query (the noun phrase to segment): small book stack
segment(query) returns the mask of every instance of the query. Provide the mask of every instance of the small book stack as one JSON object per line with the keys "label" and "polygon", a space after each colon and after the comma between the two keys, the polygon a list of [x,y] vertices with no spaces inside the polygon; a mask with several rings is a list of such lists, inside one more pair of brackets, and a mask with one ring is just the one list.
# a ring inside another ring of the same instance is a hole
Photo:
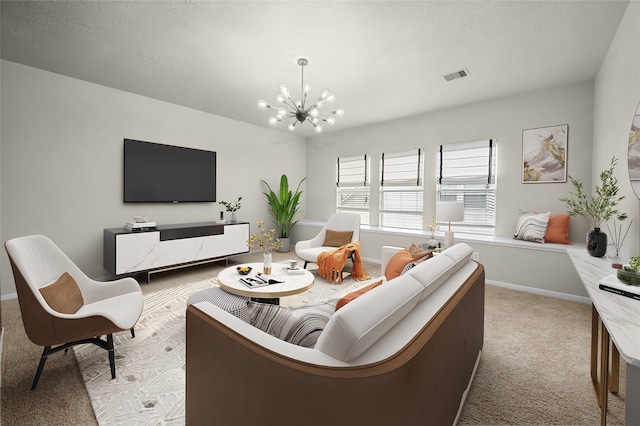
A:
{"label": "small book stack", "polygon": [[289,275],[302,275],[304,274],[304,270],[300,268],[291,268],[287,266],[283,266],[283,271],[284,271]]}
{"label": "small book stack", "polygon": [[152,221],[138,222],[134,220],[133,221],[129,221],[125,224],[125,228],[131,231],[143,231],[156,230],[157,226],[156,222]]}
{"label": "small book stack", "polygon": [[638,300],[640,300],[640,286],[627,284],[619,279],[618,279],[616,275],[610,275],[600,280],[599,285],[599,289],[610,292],[631,298]]}

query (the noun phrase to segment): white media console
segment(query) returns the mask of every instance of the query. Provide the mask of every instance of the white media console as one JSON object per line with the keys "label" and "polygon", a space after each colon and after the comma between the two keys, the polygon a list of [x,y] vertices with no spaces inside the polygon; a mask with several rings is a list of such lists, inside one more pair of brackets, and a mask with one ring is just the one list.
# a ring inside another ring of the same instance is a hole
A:
{"label": "white media console", "polygon": [[115,276],[166,269],[181,265],[187,266],[197,263],[225,259],[229,256],[249,252],[246,242],[249,238],[250,226],[249,222],[241,222],[226,224],[217,224],[213,222],[192,223],[158,226],[156,230],[146,231],[132,231],[125,228],[112,228],[104,229],[103,265],[106,270]]}

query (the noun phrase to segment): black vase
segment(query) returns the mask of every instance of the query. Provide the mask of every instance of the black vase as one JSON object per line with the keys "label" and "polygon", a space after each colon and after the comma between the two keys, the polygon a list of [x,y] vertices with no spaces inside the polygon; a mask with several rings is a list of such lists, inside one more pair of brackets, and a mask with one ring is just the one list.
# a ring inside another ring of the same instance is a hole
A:
{"label": "black vase", "polygon": [[590,232],[587,237],[587,250],[590,255],[596,257],[602,257],[606,254],[607,246],[607,234],[603,232],[600,232],[600,228],[594,228],[594,230]]}

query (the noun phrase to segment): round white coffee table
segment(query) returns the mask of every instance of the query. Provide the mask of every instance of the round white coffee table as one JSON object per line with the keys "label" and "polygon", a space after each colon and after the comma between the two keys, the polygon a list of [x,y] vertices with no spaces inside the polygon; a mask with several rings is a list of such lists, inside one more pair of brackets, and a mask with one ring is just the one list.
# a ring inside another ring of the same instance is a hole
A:
{"label": "round white coffee table", "polygon": [[[218,275],[218,283],[222,289],[234,294],[260,299],[275,299],[286,296],[294,295],[306,291],[312,287],[314,283],[314,275],[309,271],[302,269],[303,273],[298,275],[289,275],[283,269],[288,265],[279,263],[273,263],[272,268],[272,273],[268,276],[282,282],[254,288],[248,287],[239,280],[247,277],[256,279],[256,274],[262,272],[263,267],[263,263],[247,263],[249,264],[236,265],[222,270]],[[253,270],[247,275],[241,275],[236,271],[237,266],[250,266]]]}

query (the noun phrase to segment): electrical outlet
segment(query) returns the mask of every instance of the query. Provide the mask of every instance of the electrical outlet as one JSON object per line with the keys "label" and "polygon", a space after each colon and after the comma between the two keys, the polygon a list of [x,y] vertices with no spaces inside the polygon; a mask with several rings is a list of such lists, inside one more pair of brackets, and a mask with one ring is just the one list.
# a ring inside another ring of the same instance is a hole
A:
{"label": "electrical outlet", "polygon": [[473,251],[472,256],[472,260],[479,261],[479,252],[475,251]]}

